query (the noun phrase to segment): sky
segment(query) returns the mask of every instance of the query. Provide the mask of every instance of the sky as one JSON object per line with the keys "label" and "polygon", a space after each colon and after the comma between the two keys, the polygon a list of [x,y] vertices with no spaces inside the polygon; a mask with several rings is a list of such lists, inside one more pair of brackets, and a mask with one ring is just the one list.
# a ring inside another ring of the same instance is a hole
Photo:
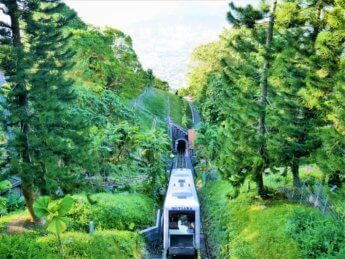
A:
{"label": "sky", "polygon": [[[131,36],[133,40],[134,49],[138,55],[140,61],[145,69],[151,68],[156,76],[169,82],[170,86],[175,89],[185,85],[185,78],[187,70],[187,66],[192,50],[199,45],[214,41],[228,25],[226,19],[226,15],[229,1],[222,1],[218,0],[208,1],[185,0],[145,1],[146,0],[137,1],[129,0],[125,1],[107,0],[109,1],[93,0],[64,0],[65,3],[75,10],[85,23],[103,27],[108,26],[116,28]],[[249,3],[255,5],[260,1],[258,0],[234,0],[235,4],[244,5]]]}

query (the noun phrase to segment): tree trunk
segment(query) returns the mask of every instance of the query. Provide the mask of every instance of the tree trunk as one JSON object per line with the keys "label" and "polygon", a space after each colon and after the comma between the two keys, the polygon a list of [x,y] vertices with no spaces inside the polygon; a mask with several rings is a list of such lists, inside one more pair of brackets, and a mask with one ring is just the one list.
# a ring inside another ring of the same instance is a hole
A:
{"label": "tree trunk", "polygon": [[27,182],[23,181],[22,182],[22,189],[25,200],[26,205],[27,207],[31,218],[31,222],[36,222],[38,219],[35,214],[34,211],[33,206],[35,198],[31,186],[27,186]]}
{"label": "tree trunk", "polygon": [[259,153],[262,159],[262,166],[259,166],[255,176],[256,181],[258,188],[258,192],[264,193],[263,174],[265,169],[269,166],[268,154],[267,154],[265,137],[266,131],[265,121],[266,115],[267,93],[268,85],[268,81],[267,76],[271,52],[271,46],[273,35],[273,31],[275,15],[277,0],[273,0],[271,6],[270,16],[268,24],[266,39],[266,49],[265,58],[261,80],[261,93],[260,104],[261,108],[259,116],[259,130],[258,134],[260,139],[259,149]]}
{"label": "tree trunk", "polygon": [[314,29],[311,35],[311,37],[313,44],[313,51],[315,51],[315,43],[318,35],[320,31],[321,23],[321,19],[322,1],[324,0],[318,0],[316,4],[316,9],[315,18],[316,24],[315,24],[313,29]]}
{"label": "tree trunk", "polygon": [[[17,52],[17,60],[15,61],[17,65],[17,69],[16,73],[18,77],[14,90],[16,94],[16,101],[18,106],[22,110],[19,124],[20,126],[22,137],[16,139],[20,148],[20,156],[23,167],[26,167],[25,164],[31,164],[31,159],[29,151],[29,140],[28,136],[29,130],[29,125],[27,121],[29,116],[29,107],[27,97],[27,91],[24,78],[23,77],[23,73],[19,73],[19,70],[24,68],[23,60],[24,56],[23,45],[21,41],[20,27],[19,18],[21,12],[18,5],[16,0],[10,2],[7,7],[9,11],[8,13],[10,17],[13,42],[13,45]],[[36,221],[36,217],[33,208],[34,198],[34,194],[32,190],[32,181],[28,180],[33,178],[27,175],[28,173],[25,168],[24,172],[26,177],[22,177],[22,189],[27,207],[29,211],[32,221]]]}
{"label": "tree trunk", "polygon": [[294,158],[292,162],[291,168],[293,177],[293,184],[294,188],[300,188],[301,184],[299,176],[299,163],[298,159],[296,159]]}
{"label": "tree trunk", "polygon": [[263,165],[262,163],[262,165],[258,167],[254,170],[256,170],[254,177],[257,187],[258,194],[262,197],[264,198],[266,195],[267,194],[266,191],[263,180],[263,172],[264,170],[262,169]]}

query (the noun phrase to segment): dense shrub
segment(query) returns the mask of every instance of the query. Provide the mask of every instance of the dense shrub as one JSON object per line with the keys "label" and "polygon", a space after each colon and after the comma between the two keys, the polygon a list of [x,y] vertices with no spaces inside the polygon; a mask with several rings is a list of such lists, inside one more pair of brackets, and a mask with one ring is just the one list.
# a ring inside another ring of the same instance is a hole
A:
{"label": "dense shrub", "polygon": [[234,189],[228,182],[219,180],[207,183],[201,190],[200,197],[202,204],[203,229],[207,236],[207,243],[209,246],[212,254],[212,258],[285,258],[300,258],[300,252],[297,244],[290,235],[286,234],[285,227],[294,210],[301,207],[299,205],[286,203],[285,201],[265,201],[258,197],[255,192],[241,193],[238,196],[234,195]]}
{"label": "dense shrub", "polygon": [[74,196],[76,201],[68,216],[72,219],[69,227],[75,230],[87,230],[90,220],[94,221],[96,229],[109,229],[132,230],[135,228],[143,228],[152,225],[154,222],[154,203],[152,199],[140,194],[111,194],[101,193],[92,195],[92,200],[94,200],[95,204],[91,205],[85,196]]}
{"label": "dense shrub", "polygon": [[225,227],[222,223],[222,217],[224,213],[224,208],[227,202],[227,195],[232,189],[230,184],[226,182],[215,181],[207,184],[206,187],[203,187],[200,196],[200,200],[202,204],[203,222],[204,230],[206,233],[208,246],[213,248],[210,249],[210,253],[213,258],[217,258],[223,245],[226,245],[228,238]]}
{"label": "dense shrub", "polygon": [[[69,232],[62,234],[62,240],[66,254],[66,258],[140,258],[140,252],[142,248],[142,240],[136,233],[124,231],[102,231],[100,232],[95,232],[92,236],[83,233]],[[28,232],[28,233],[17,235],[0,235],[0,258],[62,258],[55,236],[51,235],[39,236],[39,234],[34,232]]]}
{"label": "dense shrub", "polygon": [[0,252],[1,258],[45,258],[57,258],[56,254],[59,253],[57,244],[53,245],[46,242],[37,242],[38,236],[40,235],[36,232],[31,231],[24,234],[11,235],[5,234],[0,235]]}
{"label": "dense shrub", "polygon": [[301,248],[301,250],[303,257],[312,258],[345,258],[345,223],[325,216],[319,211],[315,209],[308,209],[303,210],[297,210],[290,219],[287,230],[297,242]]}

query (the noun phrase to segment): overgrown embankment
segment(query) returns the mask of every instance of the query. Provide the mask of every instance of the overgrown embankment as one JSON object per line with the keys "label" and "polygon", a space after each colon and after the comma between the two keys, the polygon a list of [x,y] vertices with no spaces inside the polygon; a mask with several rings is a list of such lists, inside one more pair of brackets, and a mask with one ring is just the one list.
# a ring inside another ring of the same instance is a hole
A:
{"label": "overgrown embankment", "polygon": [[187,128],[192,125],[192,118],[190,108],[187,101],[180,97],[170,92],[155,88],[150,87],[145,89],[141,96],[138,97],[135,105],[136,109],[135,112],[138,116],[141,125],[143,129],[147,129],[151,128],[153,119],[156,118],[158,127],[166,129],[166,119],[168,114],[174,122],[180,125]]}
{"label": "overgrown embankment", "polygon": [[235,194],[234,190],[228,182],[217,180],[206,184],[200,191],[200,199],[202,204],[203,224],[207,237],[207,243],[213,258],[336,258],[344,258],[345,252],[345,227],[343,223],[326,216],[316,209],[307,207],[282,200],[261,200],[254,192],[242,193],[236,198],[232,198]]}
{"label": "overgrown embankment", "polygon": [[[69,232],[62,234],[62,240],[67,258],[140,258],[140,254],[143,244],[141,237],[136,233],[127,231],[109,230],[104,231],[96,231],[92,236],[86,233],[74,232]],[[7,235],[0,235],[0,244],[1,258],[62,258],[55,236],[50,234],[48,235],[33,231],[29,231],[25,234]]]}
{"label": "overgrown embankment", "polygon": [[[62,234],[62,241],[66,254],[66,258],[101,258],[140,258],[143,246],[143,241],[140,235],[137,234],[136,230],[152,225],[154,221],[154,200],[142,194],[119,194],[99,193],[88,197],[85,195],[77,195],[73,196],[74,204],[67,217],[69,232]],[[0,255],[6,258],[19,258],[24,256],[27,258],[62,258],[56,237],[48,233],[40,227],[33,228],[27,221],[28,217],[27,212],[23,211],[0,217]],[[94,222],[96,232],[92,235],[88,234],[90,221]],[[22,224],[17,224],[21,220]]]}

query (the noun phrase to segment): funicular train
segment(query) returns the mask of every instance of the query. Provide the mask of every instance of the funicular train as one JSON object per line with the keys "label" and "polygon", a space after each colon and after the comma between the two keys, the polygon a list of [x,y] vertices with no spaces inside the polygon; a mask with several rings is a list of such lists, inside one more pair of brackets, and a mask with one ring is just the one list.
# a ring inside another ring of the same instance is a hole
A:
{"label": "funicular train", "polygon": [[195,185],[194,180],[194,174],[192,168],[187,165],[191,164],[187,148],[188,142],[179,140],[177,144],[177,156],[175,159],[174,167],[170,174],[170,178],[163,210],[163,258],[178,256],[189,256],[199,258],[200,256],[200,207]]}

